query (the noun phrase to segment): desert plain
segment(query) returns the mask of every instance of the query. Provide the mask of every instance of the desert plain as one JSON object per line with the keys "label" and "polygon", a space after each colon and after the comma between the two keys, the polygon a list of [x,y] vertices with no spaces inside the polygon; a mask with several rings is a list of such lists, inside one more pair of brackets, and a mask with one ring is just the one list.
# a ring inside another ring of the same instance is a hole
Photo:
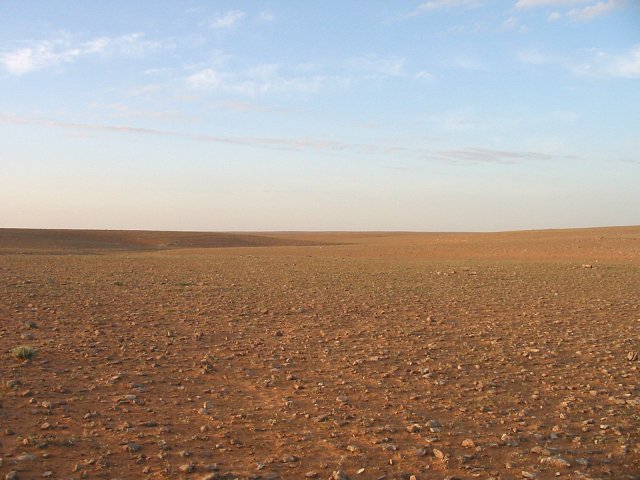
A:
{"label": "desert plain", "polygon": [[[0,479],[155,479],[437,479],[640,479],[640,227],[489,233],[227,233],[0,230]],[[15,359],[12,349],[22,345],[34,348],[33,359]]]}

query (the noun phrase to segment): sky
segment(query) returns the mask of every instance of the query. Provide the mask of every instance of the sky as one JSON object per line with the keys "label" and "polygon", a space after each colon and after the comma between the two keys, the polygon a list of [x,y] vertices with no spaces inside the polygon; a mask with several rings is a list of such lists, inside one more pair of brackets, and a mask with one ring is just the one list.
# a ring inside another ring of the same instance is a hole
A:
{"label": "sky", "polygon": [[118,0],[70,1],[0,0],[0,227],[183,230],[212,231],[343,230],[482,231],[640,224],[640,1],[634,0],[318,0],[314,1]]}

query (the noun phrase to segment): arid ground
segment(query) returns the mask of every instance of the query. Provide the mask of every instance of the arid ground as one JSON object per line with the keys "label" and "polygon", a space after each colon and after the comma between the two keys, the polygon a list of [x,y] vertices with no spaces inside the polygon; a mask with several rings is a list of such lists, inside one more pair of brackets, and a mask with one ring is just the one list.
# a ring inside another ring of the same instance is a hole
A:
{"label": "arid ground", "polygon": [[[85,478],[302,479],[306,478],[397,479],[640,479],[640,227],[482,234],[348,233],[206,234],[191,233],[0,230],[0,478]],[[21,344],[35,348],[35,356],[26,362],[15,359],[11,351]]]}

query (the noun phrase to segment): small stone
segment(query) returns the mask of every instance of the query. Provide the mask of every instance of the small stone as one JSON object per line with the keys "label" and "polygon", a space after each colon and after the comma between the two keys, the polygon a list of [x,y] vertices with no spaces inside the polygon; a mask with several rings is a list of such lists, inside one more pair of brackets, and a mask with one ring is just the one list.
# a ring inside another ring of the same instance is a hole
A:
{"label": "small stone", "polygon": [[180,466],[179,469],[182,472],[186,473],[190,473],[194,471],[195,469],[195,464],[193,463],[188,463]]}
{"label": "small stone", "polygon": [[512,447],[516,447],[520,445],[520,442],[509,435],[504,433],[501,437],[502,442],[508,446]]}
{"label": "small stone", "polygon": [[5,480],[16,480],[20,477],[18,477],[18,472],[16,471],[9,471],[5,476]]}
{"label": "small stone", "polygon": [[318,473],[314,471],[310,471],[305,473],[305,478],[316,478],[318,477]]}
{"label": "small stone", "polygon": [[472,439],[468,438],[464,440],[463,440],[461,444],[462,447],[469,448],[475,448],[475,443]]}
{"label": "small stone", "polygon": [[629,351],[627,354],[627,360],[630,361],[637,361],[638,359],[638,352],[634,351]]}
{"label": "small stone", "polygon": [[360,468],[357,472],[357,474],[361,474],[365,472],[365,468]]}
{"label": "small stone", "polygon": [[520,475],[524,478],[533,480],[538,478],[538,474],[536,473],[526,471],[522,471]]}
{"label": "small stone", "polygon": [[354,445],[348,445],[346,448],[348,451],[354,453],[358,451],[358,447]]}
{"label": "small stone", "polygon": [[434,448],[433,451],[434,456],[443,463],[447,463],[448,461],[448,456],[442,451],[436,448]]}
{"label": "small stone", "polygon": [[142,447],[138,444],[133,443],[129,443],[123,446],[123,451],[132,453],[140,451]]}
{"label": "small stone", "polygon": [[350,478],[341,470],[337,470],[339,471],[334,471],[332,475],[332,480],[350,480]]}
{"label": "small stone", "polygon": [[560,456],[551,456],[547,457],[540,458],[540,464],[547,464],[559,468],[568,468],[572,465],[569,461]]}
{"label": "small stone", "polygon": [[428,451],[426,448],[422,447],[423,448],[414,448],[413,450],[413,454],[418,457],[423,457],[427,455]]}
{"label": "small stone", "polygon": [[421,428],[422,427],[418,424],[413,424],[408,426],[407,425],[406,430],[410,433],[416,433],[420,432]]}
{"label": "small stone", "polygon": [[20,462],[31,461],[35,461],[37,457],[35,455],[31,454],[22,454],[15,459]]}

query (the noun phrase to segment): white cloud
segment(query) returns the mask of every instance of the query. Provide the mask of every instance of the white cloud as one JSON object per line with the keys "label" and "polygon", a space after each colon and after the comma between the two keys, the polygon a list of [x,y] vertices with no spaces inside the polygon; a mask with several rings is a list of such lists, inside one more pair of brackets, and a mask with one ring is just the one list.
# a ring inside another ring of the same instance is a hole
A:
{"label": "white cloud", "polygon": [[144,40],[143,35],[136,33],[114,37],[101,37],[82,42],[74,43],[67,37],[50,40],[38,41],[29,46],[0,53],[0,65],[11,74],[22,75],[37,70],[66,63],[70,63],[83,56],[112,54],[135,55],[141,55],[147,51],[160,47],[161,43]]}
{"label": "white cloud", "polygon": [[128,93],[133,96],[137,96],[148,95],[157,93],[161,91],[163,87],[158,84],[147,84],[142,86],[131,89]]}
{"label": "white cloud", "polygon": [[501,27],[501,28],[506,30],[511,29],[512,29],[518,26],[518,21],[515,17],[511,17],[502,22]]}
{"label": "white cloud", "polygon": [[599,16],[606,14],[621,6],[621,2],[614,0],[609,0],[605,1],[601,1],[595,4],[587,6],[583,8],[574,9],[567,13],[569,16],[576,20],[584,21],[588,21]]}
{"label": "white cloud", "polygon": [[427,80],[432,80],[436,77],[435,76],[434,74],[430,72],[425,70],[421,70],[414,74],[414,78],[418,79]]}
{"label": "white cloud", "polygon": [[225,13],[215,18],[211,23],[211,27],[217,29],[225,29],[234,27],[236,24],[246,16],[245,12],[238,10],[233,10]]}
{"label": "white cloud", "polygon": [[[581,21],[588,21],[611,12],[616,9],[624,6],[625,0],[602,0],[598,1],[594,0],[518,0],[515,5],[519,9],[542,7],[554,7],[554,11],[549,14],[548,21],[557,21],[563,17],[567,17]],[[563,11],[557,9],[563,7],[575,7],[571,9]]]}
{"label": "white cloud", "polygon": [[640,78],[640,44],[633,47],[627,54],[616,57],[612,63],[609,70],[612,75],[625,78]]}
{"label": "white cloud", "polygon": [[561,63],[562,59],[550,54],[542,53],[536,50],[529,50],[527,51],[522,51],[518,53],[518,59],[523,63],[536,65],[540,65],[556,63]]}
{"label": "white cloud", "polygon": [[516,30],[521,33],[525,33],[529,31],[529,27],[521,24],[519,20],[515,17],[510,17],[503,21],[500,27],[502,31],[512,30]]}
{"label": "white cloud", "polygon": [[326,86],[345,86],[349,81],[349,77],[331,76],[318,74],[304,75],[290,74],[286,72],[281,72],[281,67],[276,64],[263,64],[244,70],[235,72],[215,70],[211,68],[202,69],[186,77],[186,84],[194,89],[205,90],[216,90],[222,92],[253,97],[254,96],[269,93],[316,93]]}
{"label": "white cloud", "polygon": [[358,57],[353,58],[349,61],[349,65],[360,73],[367,75],[396,76],[400,76],[404,75],[404,68],[406,61],[403,57],[393,56],[363,55]]}
{"label": "white cloud", "polygon": [[516,8],[524,8],[541,7],[550,6],[554,7],[561,6],[569,6],[581,4],[588,3],[593,0],[519,0],[515,4]]}
{"label": "white cloud", "polygon": [[262,22],[269,23],[276,21],[276,17],[273,13],[269,12],[263,12],[258,15],[258,20]]}
{"label": "white cloud", "polygon": [[614,54],[600,50],[592,49],[577,52],[569,58],[551,54],[542,53],[534,50],[521,52],[517,56],[521,62],[534,65],[555,65],[563,68],[578,76],[582,76],[599,78],[614,77],[631,79],[640,78],[640,44],[633,46],[628,52],[621,54]]}
{"label": "white cloud", "polygon": [[481,5],[484,1],[480,0],[429,0],[417,6],[416,9],[408,16],[417,16],[432,11],[451,8],[462,7],[473,7]]}
{"label": "white cloud", "polygon": [[219,87],[222,83],[222,78],[220,73],[210,68],[208,68],[199,71],[187,77],[186,81],[189,86],[196,88],[207,88],[209,89]]}
{"label": "white cloud", "polygon": [[447,66],[453,68],[462,70],[477,71],[489,71],[489,67],[479,59],[468,56],[462,55],[453,58],[447,61]]}

